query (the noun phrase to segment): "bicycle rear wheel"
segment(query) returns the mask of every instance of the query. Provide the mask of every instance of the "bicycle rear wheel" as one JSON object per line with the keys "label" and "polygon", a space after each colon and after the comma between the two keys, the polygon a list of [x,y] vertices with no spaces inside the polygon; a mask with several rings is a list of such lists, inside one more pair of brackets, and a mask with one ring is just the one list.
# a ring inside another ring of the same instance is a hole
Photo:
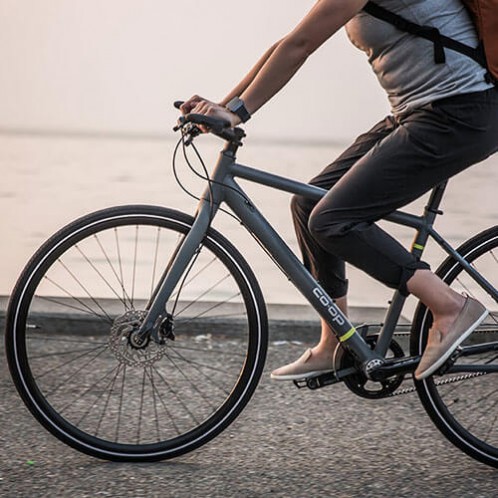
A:
{"label": "bicycle rear wheel", "polygon": [[249,400],[256,387],[264,365],[267,343],[267,319],[263,299],[254,275],[238,251],[214,229],[210,230],[167,304],[169,319],[165,329],[166,343],[161,345],[151,339],[145,348],[136,348],[129,335],[145,317],[145,305],[158,281],[193,222],[193,217],[168,209],[146,206],[128,206],[103,210],[84,217],[65,227],[45,243],[28,264],[20,278],[11,299],[7,316],[6,349],[12,377],[22,398],[32,413],[52,434],[73,447],[88,454],[109,460],[150,461],[171,458],[188,452],[211,440],[234,420]]}
{"label": "bicycle rear wheel", "polygon": [[[415,383],[421,402],[435,424],[450,441],[473,458],[494,467],[498,467],[498,373],[493,373],[448,373],[442,376],[436,375]],[[458,292],[464,292],[482,302],[490,312],[488,317],[462,345],[490,344],[490,351],[479,355],[460,357],[454,366],[467,364],[478,365],[498,365],[498,295],[491,296],[480,287],[464,270],[461,264],[449,257],[436,272],[445,282]],[[475,236],[460,247],[457,251],[482,274],[494,287],[498,290],[498,225]],[[414,319],[411,338],[411,355],[420,355],[424,350],[432,320],[431,312],[421,303],[417,309]]]}

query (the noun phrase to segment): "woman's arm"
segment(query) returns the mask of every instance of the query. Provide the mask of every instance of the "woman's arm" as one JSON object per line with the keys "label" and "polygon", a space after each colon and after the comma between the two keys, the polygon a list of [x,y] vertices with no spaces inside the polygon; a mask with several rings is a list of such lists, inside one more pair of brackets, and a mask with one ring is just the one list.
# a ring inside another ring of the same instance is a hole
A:
{"label": "woman's arm", "polygon": [[[281,39],[268,49],[244,78],[226,97],[219,102],[219,106],[225,107],[227,103],[235,97],[237,97],[241,95],[253,81],[264,65],[281,42]],[[181,110],[186,114],[190,112],[201,102],[209,102],[205,99],[199,95],[195,95],[181,106]],[[210,102],[211,104],[215,105],[215,104]]]}
{"label": "woman's arm", "polygon": [[[255,112],[284,87],[311,54],[366,5],[366,0],[318,0],[311,10],[295,29],[265,53],[258,63],[237,87],[222,101],[223,106],[232,96],[240,96],[251,115]],[[220,105],[195,96],[182,106],[182,111],[211,115],[227,119],[235,126],[241,121],[238,117]],[[242,94],[237,92],[243,88]]]}
{"label": "woman's arm", "polygon": [[318,48],[362,9],[366,2],[365,0],[319,0],[308,14],[293,31],[284,38],[247,88],[240,96],[251,114],[255,112],[285,86],[312,53]]}
{"label": "woman's arm", "polygon": [[218,103],[222,106],[224,106],[231,100],[235,97],[239,97],[248,87],[254,80],[264,65],[271,56],[282,40],[279,40],[266,51],[256,64],[238,85],[221,101]]}

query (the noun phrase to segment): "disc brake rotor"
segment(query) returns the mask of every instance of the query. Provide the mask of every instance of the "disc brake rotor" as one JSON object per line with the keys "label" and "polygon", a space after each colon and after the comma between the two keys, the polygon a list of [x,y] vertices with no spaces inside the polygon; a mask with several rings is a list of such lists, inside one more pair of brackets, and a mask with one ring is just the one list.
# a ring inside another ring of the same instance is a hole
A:
{"label": "disc brake rotor", "polygon": [[151,366],[162,358],[167,352],[167,345],[158,343],[149,339],[146,340],[143,345],[134,345],[132,339],[132,334],[139,329],[144,320],[147,315],[146,311],[132,310],[127,312],[123,315],[115,319],[110,331],[109,342],[109,346],[118,361],[122,364],[133,367],[146,366]]}

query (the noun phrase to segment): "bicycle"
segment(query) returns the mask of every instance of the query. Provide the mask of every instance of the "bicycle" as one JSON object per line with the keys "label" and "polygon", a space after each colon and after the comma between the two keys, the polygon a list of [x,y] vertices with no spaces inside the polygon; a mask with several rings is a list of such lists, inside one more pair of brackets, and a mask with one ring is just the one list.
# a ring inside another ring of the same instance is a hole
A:
{"label": "bicycle", "polygon": [[[174,152],[192,145],[202,126],[226,142],[211,175],[201,174],[208,181],[194,217],[165,207],[136,205],[108,208],[80,218],[53,235],[31,258],[16,285],[7,310],[6,349],[11,374],[20,396],[36,419],[55,436],[77,450],[99,458],[121,461],[152,461],[177,457],[205,444],[231,424],[249,401],[260,379],[266,356],[268,337],[268,322],[264,300],[256,278],[239,251],[210,224],[225,203],[323,319],[328,322],[339,339],[333,372],[294,383],[300,388],[316,389],[342,382],[355,394],[375,400],[413,390],[399,387],[414,372],[427,340],[432,315],[423,304],[418,304],[411,327],[409,356],[393,337],[406,298],[395,291],[379,334],[366,325],[355,328],[266,220],[237,182],[236,178],[318,200],[326,193],[320,188],[238,164],[235,157],[245,135],[241,128],[230,129],[225,121],[193,114],[181,118],[177,129],[183,134]],[[433,227],[447,183],[434,187],[422,216],[396,211],[385,219],[416,230],[412,252],[420,258],[430,237],[449,254],[436,272],[450,285],[480,299],[491,311],[488,318],[433,377],[414,383],[421,402],[438,429],[463,452],[484,463],[498,468],[497,393],[492,374],[498,372],[498,291],[492,267],[497,263],[498,226],[484,230],[454,250]]]}

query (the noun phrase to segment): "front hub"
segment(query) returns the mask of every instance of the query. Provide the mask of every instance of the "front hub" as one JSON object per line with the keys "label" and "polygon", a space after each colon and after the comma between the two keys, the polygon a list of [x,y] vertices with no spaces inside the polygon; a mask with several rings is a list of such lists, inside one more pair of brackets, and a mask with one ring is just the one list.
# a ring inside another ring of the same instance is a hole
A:
{"label": "front hub", "polygon": [[160,344],[147,337],[141,340],[136,333],[140,328],[147,315],[147,311],[131,310],[116,318],[110,330],[109,343],[110,348],[116,358],[121,364],[134,367],[143,366],[151,366],[162,358],[167,352],[166,340]]}

